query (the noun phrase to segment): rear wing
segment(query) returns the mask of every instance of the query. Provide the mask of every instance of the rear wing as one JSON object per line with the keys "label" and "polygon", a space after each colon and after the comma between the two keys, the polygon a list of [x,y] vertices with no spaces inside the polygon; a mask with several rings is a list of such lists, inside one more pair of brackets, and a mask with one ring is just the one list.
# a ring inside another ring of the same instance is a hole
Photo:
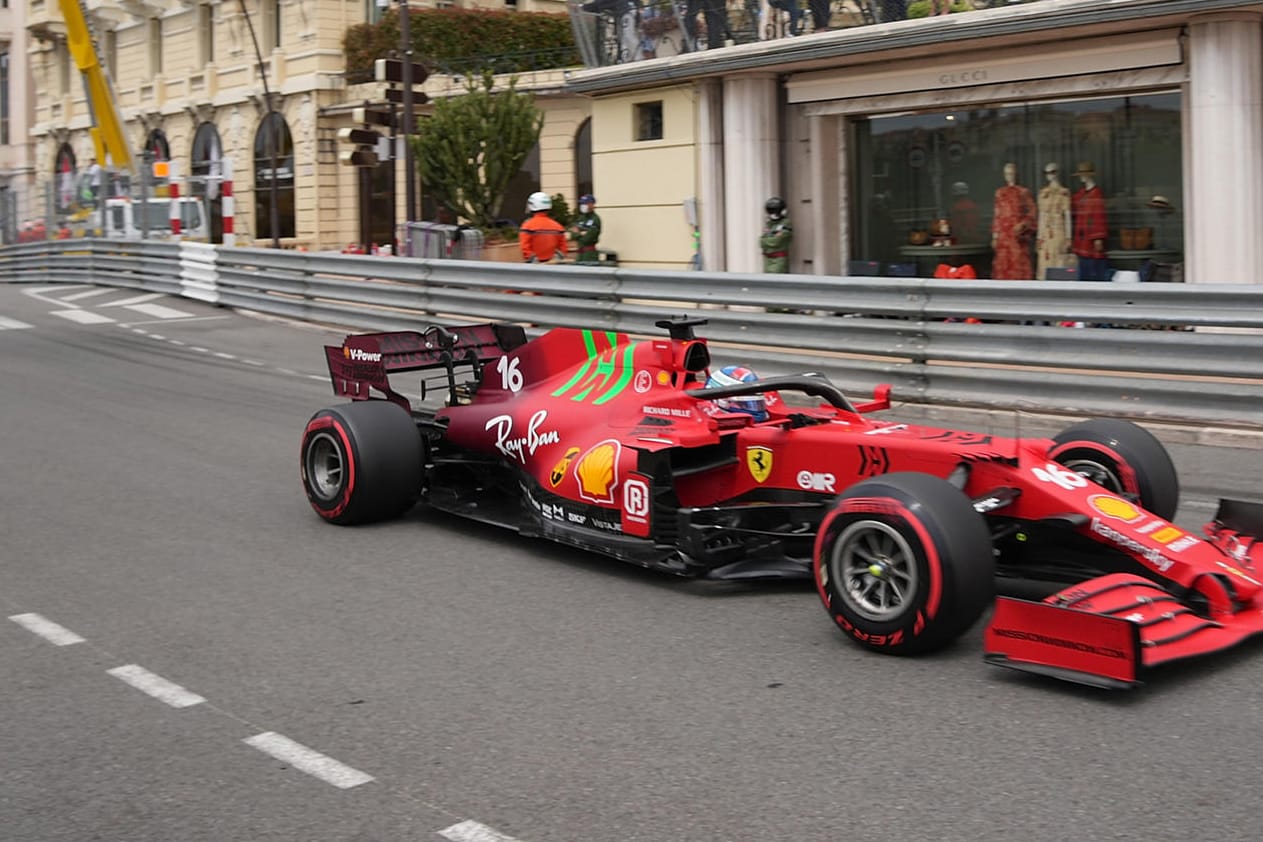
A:
{"label": "rear wing", "polygon": [[[489,323],[455,327],[431,326],[422,331],[404,331],[348,335],[341,346],[325,346],[326,356],[335,394],[355,400],[367,400],[373,397],[371,390],[375,389],[390,401],[410,410],[409,399],[391,388],[388,377],[390,373],[438,369],[445,370],[449,405],[457,400],[456,367],[468,366],[476,383],[481,380],[483,365],[526,343],[525,329],[517,325]],[[422,381],[422,398],[426,392]]]}

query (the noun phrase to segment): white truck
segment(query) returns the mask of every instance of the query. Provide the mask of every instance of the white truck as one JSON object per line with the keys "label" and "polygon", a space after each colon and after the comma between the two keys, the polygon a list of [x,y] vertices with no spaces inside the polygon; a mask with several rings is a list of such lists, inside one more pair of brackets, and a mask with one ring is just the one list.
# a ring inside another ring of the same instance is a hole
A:
{"label": "white truck", "polygon": [[[102,209],[92,212],[86,220],[84,234],[116,239],[138,240],[143,238],[154,239],[167,239],[172,236],[169,198],[151,197],[144,201],[121,197],[105,199]],[[181,196],[178,200],[180,210],[181,230],[180,235],[182,239],[206,242],[210,240],[209,221],[204,201],[201,197]]]}

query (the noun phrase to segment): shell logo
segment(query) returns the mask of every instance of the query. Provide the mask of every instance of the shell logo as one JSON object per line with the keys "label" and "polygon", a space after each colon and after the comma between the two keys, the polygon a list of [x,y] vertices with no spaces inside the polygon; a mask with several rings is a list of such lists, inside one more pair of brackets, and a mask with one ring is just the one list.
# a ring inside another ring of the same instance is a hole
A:
{"label": "shell logo", "polygon": [[579,448],[572,447],[567,450],[562,458],[555,464],[550,473],[550,484],[554,489],[562,482],[569,467],[579,453]]}
{"label": "shell logo", "polygon": [[1130,502],[1114,496],[1097,494],[1089,497],[1089,504],[1102,515],[1128,523],[1133,523],[1146,517],[1144,511]]}
{"label": "shell logo", "polygon": [[587,451],[580,459],[575,467],[575,476],[578,481],[581,498],[592,502],[612,504],[614,500],[614,489],[618,483],[617,466],[622,446],[615,440],[609,439],[599,443]]}

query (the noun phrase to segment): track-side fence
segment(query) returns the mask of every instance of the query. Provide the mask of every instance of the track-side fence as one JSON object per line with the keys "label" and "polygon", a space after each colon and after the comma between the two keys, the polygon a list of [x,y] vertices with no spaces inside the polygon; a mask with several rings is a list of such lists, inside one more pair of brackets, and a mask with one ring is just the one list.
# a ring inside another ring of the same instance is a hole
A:
{"label": "track-side fence", "polygon": [[880,383],[891,383],[897,402],[1077,414],[1107,414],[1138,419],[1263,428],[1263,285],[978,281],[645,271],[615,268],[327,255],[269,249],[221,248],[205,244],[83,240],[33,243],[0,248],[1,277],[8,282],[99,284],[151,291],[356,330],[415,329],[428,323],[500,320],[527,324],[531,330],[563,325],[659,336],[654,321],[681,313],[710,319],[698,333],[710,339],[716,360],[748,363],[765,376],[808,370],[823,372],[858,398]]}

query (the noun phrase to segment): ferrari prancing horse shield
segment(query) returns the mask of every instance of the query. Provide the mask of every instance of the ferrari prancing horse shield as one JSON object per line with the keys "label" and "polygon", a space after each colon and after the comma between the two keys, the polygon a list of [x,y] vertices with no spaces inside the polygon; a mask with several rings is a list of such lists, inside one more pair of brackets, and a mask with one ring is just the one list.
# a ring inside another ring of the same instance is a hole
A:
{"label": "ferrari prancing horse shield", "polygon": [[770,474],[773,462],[773,453],[771,449],[763,446],[749,446],[746,452],[746,464],[753,478],[759,483],[765,482]]}

